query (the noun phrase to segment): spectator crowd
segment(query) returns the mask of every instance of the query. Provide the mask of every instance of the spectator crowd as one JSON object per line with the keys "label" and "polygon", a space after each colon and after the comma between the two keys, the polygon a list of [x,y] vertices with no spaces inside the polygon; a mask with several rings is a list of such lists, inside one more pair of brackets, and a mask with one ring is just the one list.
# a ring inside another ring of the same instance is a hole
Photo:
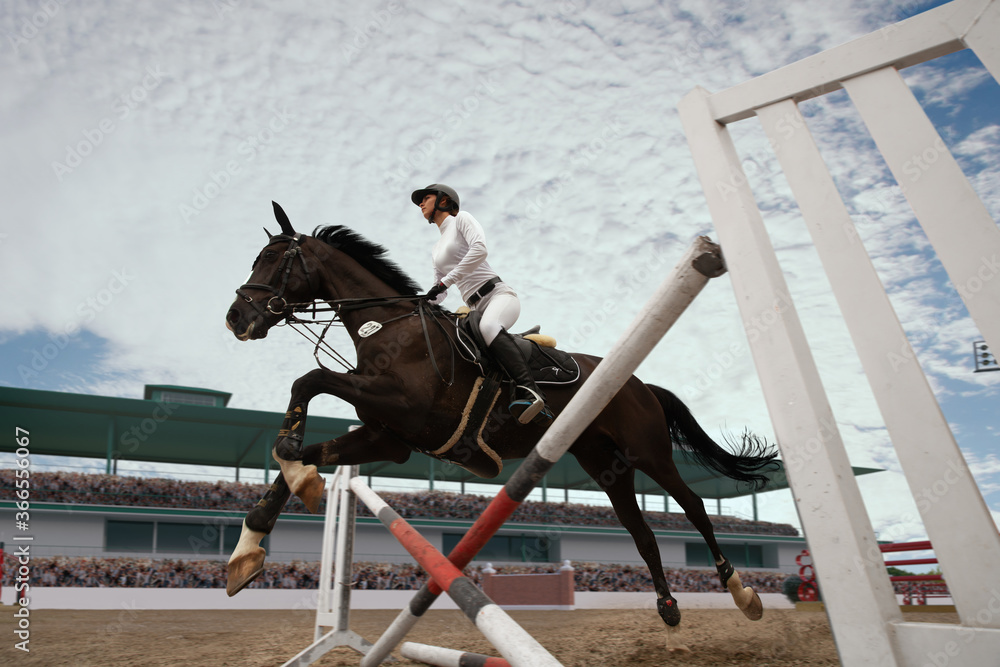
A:
{"label": "spectator crowd", "polygon": [[[133,558],[65,557],[35,557],[31,564],[31,586],[62,587],[224,588],[226,584],[226,565],[225,561]],[[633,592],[654,591],[653,584],[646,567],[618,564],[574,563],[576,591]],[[414,564],[358,562],[353,565],[352,586],[359,590],[417,590],[427,581],[427,574]],[[294,561],[289,563],[269,562],[260,577],[248,586],[259,589],[317,589],[320,579],[320,563]],[[666,573],[671,590],[677,592],[723,592],[716,570],[670,569]],[[788,575],[776,572],[740,571],[741,580],[760,593],[781,592],[781,584]],[[560,564],[539,564],[497,565],[493,568],[500,574],[549,573],[558,571]],[[482,578],[482,566],[469,566],[464,573],[478,584]],[[3,577],[3,586],[13,586],[14,568],[6,567]]]}
{"label": "spectator crowd", "polygon": [[[31,497],[33,502],[50,502],[72,504],[186,508],[246,512],[266,493],[267,485],[224,481],[202,482],[59,471],[55,472],[33,472],[31,478]],[[482,514],[493,497],[437,491],[403,492],[380,492],[384,499],[405,518],[425,518],[474,520]],[[513,515],[509,521],[552,525],[620,526],[612,507],[575,503],[537,502],[527,501]],[[710,516],[716,532],[788,535],[799,535],[792,525],[746,520],[731,516]],[[682,513],[645,512],[649,526],[653,529],[695,531],[694,527]],[[2,469],[0,473],[0,487],[5,495],[13,494],[15,478],[13,469]],[[293,496],[285,506],[285,512],[307,513],[307,509]],[[360,515],[371,515],[363,504],[357,508]]]}

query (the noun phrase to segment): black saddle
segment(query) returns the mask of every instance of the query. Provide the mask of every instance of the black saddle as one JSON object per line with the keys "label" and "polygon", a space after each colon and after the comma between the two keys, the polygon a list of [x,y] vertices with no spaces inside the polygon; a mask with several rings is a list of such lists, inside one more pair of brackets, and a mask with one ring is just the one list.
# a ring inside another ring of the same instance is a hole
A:
{"label": "black saddle", "polygon": [[[541,384],[571,384],[579,379],[580,369],[576,361],[569,353],[556,348],[540,346],[537,342],[524,337],[531,334],[539,333],[541,327],[537,325],[524,332],[511,335],[526,361],[535,382]],[[467,359],[479,365],[484,375],[488,375],[492,371],[499,372],[503,378],[507,376],[491,358],[480,331],[479,325],[482,313],[473,309],[464,317],[456,318],[456,328],[460,351]]]}

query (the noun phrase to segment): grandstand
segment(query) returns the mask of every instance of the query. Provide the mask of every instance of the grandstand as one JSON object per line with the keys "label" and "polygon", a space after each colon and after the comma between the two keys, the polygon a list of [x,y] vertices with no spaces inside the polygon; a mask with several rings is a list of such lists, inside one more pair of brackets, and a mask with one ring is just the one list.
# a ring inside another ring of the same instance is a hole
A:
{"label": "grandstand", "polygon": [[[39,582],[101,581],[100,585],[161,585],[218,586],[224,562],[236,541],[243,515],[262,495],[267,485],[239,482],[240,469],[263,471],[265,483],[270,469],[269,449],[284,414],[227,408],[229,393],[150,384],[142,400],[0,388],[0,422],[31,429],[34,456],[51,455],[105,459],[105,473],[31,470],[32,546]],[[526,502],[473,563],[474,568],[487,561],[506,567],[546,568],[567,559],[587,565],[578,577],[578,586],[645,586],[637,578],[643,567],[631,539],[607,506],[568,502],[571,492],[596,488],[571,457],[566,457],[542,489],[542,501]],[[457,468],[417,454],[406,464],[374,464],[362,467],[362,475],[409,480],[428,489],[385,495],[431,542],[447,553],[486,505],[490,498],[462,492],[471,476]],[[713,518],[720,543],[736,566],[775,574],[792,572],[805,541],[792,526],[720,515]],[[320,552],[323,515],[309,515],[294,498],[264,545],[272,571],[261,580],[261,587],[310,587]],[[355,568],[358,572],[386,570],[375,581],[422,583],[418,574],[409,571],[411,558],[371,515],[359,514],[355,559],[371,564]],[[712,566],[705,543],[682,514],[652,510],[648,514],[668,569],[690,570],[689,581],[698,581],[695,570]],[[237,481],[200,482],[115,474],[120,460],[235,468]],[[718,500],[743,495],[731,482],[697,467],[675,454],[683,475],[700,496]],[[13,469],[0,470],[0,541],[10,544],[14,525]],[[330,439],[342,434],[355,422],[309,415],[309,439]],[[647,494],[663,492],[640,474],[636,484],[645,508]],[[458,482],[458,494],[433,488],[443,480]],[[491,482],[502,483],[518,463],[508,462],[502,475]],[[778,470],[772,488],[783,488],[784,476]],[[187,576],[193,562],[202,575]],[[581,583],[587,570],[600,573]],[[548,501],[555,494],[562,495],[562,502]]]}

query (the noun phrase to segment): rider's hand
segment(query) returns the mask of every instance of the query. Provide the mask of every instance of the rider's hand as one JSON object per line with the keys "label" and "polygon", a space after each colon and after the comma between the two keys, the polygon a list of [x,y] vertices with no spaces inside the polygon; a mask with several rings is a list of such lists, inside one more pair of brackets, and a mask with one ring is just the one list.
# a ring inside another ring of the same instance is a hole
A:
{"label": "rider's hand", "polygon": [[447,290],[447,288],[444,284],[439,282],[431,288],[427,294],[427,298],[431,299],[435,299],[440,294]]}

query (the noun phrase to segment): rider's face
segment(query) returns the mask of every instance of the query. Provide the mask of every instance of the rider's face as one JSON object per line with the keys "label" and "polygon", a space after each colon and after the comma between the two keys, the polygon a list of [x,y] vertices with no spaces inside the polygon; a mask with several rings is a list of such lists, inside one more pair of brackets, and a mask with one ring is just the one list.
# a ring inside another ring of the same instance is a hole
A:
{"label": "rider's face", "polygon": [[436,198],[436,194],[427,194],[423,199],[419,205],[423,216],[425,219],[430,220],[434,212]]}

